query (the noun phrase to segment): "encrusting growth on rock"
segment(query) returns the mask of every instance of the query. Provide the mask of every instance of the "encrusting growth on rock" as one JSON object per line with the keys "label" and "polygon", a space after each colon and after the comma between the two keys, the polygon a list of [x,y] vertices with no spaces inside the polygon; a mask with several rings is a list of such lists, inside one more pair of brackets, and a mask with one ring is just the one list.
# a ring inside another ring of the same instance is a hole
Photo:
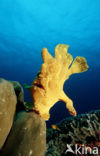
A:
{"label": "encrusting growth on rock", "polygon": [[74,61],[72,55],[67,52],[69,46],[64,44],[58,44],[55,49],[55,58],[50,55],[47,49],[48,48],[44,48],[43,47],[42,52],[43,63],[37,77],[33,82],[31,87],[30,88],[34,104],[34,108],[33,109],[40,114],[41,117],[45,119],[43,120],[49,120],[50,116],[49,111],[52,106],[58,101],[62,101],[66,103],[66,107],[71,115],[76,115],[76,111],[73,105],[73,104],[72,100],[68,98],[66,94],[64,93],[63,88],[64,83],[69,77],[71,75],[75,73],[78,73],[86,71],[88,68],[88,66],[85,58],[83,57],[77,56]]}

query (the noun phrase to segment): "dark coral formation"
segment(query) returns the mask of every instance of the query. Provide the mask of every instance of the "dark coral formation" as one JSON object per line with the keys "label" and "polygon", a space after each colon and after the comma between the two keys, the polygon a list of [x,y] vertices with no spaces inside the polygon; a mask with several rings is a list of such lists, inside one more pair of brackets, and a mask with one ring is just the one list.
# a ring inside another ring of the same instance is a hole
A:
{"label": "dark coral formation", "polygon": [[[87,114],[80,115],[76,117],[72,117],[64,120],[59,123],[56,130],[50,129],[47,130],[47,149],[46,156],[61,156],[59,155],[65,156],[68,154],[65,154],[66,149],[66,145],[69,144],[73,147],[76,144],[82,144],[90,146],[93,145],[97,146],[96,145],[100,148],[100,128],[100,110],[96,111],[93,111]],[[73,155],[72,152],[71,155]]]}

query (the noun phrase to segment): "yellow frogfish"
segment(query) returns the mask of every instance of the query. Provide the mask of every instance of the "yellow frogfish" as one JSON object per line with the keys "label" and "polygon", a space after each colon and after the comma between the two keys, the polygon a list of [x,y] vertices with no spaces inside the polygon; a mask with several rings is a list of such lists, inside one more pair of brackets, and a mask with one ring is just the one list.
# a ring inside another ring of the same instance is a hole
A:
{"label": "yellow frogfish", "polygon": [[54,57],[48,52],[47,48],[43,48],[42,51],[43,64],[42,65],[37,77],[33,82],[31,87],[30,88],[31,93],[34,105],[34,106],[33,110],[37,112],[44,120],[49,120],[50,116],[50,114],[49,112],[51,108],[56,102],[61,101],[65,102],[67,108],[70,114],[76,116],[76,111],[73,105],[73,103],[71,99],[64,93],[63,88],[64,83],[69,77],[71,75],[75,73],[78,73],[86,71],[88,68],[88,66],[85,58],[83,57],[77,56],[74,61],[72,55],[67,52],[69,46],[64,44],[58,44],[55,49],[55,57]]}

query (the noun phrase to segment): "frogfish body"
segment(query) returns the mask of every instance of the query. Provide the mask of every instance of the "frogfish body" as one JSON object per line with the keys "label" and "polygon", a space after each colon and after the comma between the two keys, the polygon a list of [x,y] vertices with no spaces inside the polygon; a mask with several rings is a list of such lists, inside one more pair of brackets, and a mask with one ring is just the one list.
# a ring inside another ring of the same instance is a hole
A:
{"label": "frogfish body", "polygon": [[44,120],[49,120],[50,116],[50,115],[49,111],[54,104],[59,101],[62,101],[66,103],[66,107],[71,115],[76,115],[76,111],[73,105],[73,103],[71,99],[64,93],[63,88],[64,83],[69,77],[71,75],[75,73],[78,73],[86,71],[88,68],[88,66],[85,58],[83,57],[77,56],[74,61],[72,55],[67,52],[69,46],[64,44],[58,44],[55,49],[55,57],[52,57],[46,48],[44,48],[42,49],[42,53],[43,63],[36,79],[33,81],[31,89],[31,93],[34,105],[34,110],[39,113],[42,118],[44,118]]}

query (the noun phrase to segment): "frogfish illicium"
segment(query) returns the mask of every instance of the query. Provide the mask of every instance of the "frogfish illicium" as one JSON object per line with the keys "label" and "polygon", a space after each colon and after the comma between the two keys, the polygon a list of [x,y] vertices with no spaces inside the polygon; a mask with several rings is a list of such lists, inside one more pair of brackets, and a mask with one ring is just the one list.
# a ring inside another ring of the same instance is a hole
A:
{"label": "frogfish illicium", "polygon": [[57,101],[62,101],[66,103],[66,107],[71,115],[76,115],[76,111],[73,105],[73,103],[71,99],[64,93],[63,88],[64,83],[69,77],[71,75],[75,73],[78,73],[86,71],[88,68],[88,66],[85,58],[83,57],[77,56],[74,61],[72,55],[67,52],[69,46],[64,44],[58,44],[55,49],[55,57],[51,56],[47,49],[48,48],[43,48],[42,51],[43,64],[42,65],[39,73],[35,80],[33,82],[30,88],[31,93],[34,105],[33,111],[34,110],[45,120],[49,120],[50,116],[50,114],[49,112],[51,108]]}

